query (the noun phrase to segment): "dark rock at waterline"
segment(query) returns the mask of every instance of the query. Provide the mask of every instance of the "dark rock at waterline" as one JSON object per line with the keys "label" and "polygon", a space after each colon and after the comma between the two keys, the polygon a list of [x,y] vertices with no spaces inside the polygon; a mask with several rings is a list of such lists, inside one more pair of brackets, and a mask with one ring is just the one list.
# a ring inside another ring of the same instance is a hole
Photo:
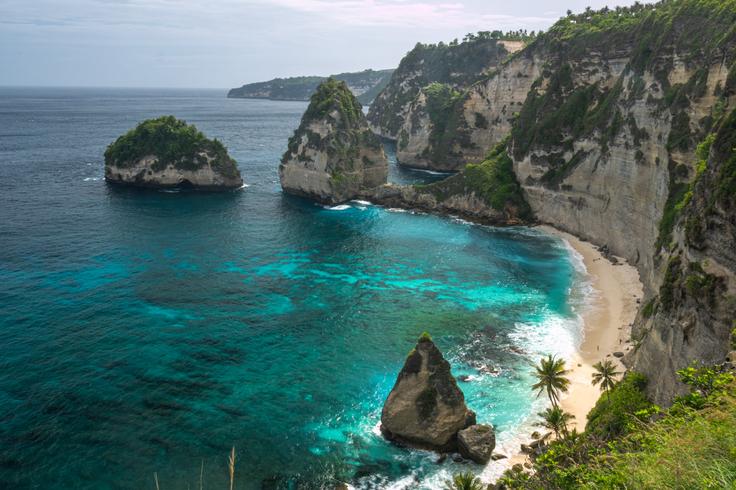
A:
{"label": "dark rock at waterline", "polygon": [[493,427],[489,425],[479,424],[468,427],[458,432],[458,447],[461,454],[465,457],[479,464],[485,464],[491,459],[492,453],[495,447],[495,435]]}
{"label": "dark rock at waterline", "polygon": [[464,396],[451,372],[450,366],[429,336],[425,334],[419,340],[416,346],[409,354],[393,388],[384,405],[381,418],[381,431],[388,439],[416,447],[444,452],[452,451],[457,448],[457,432],[475,424],[475,413],[468,409],[465,403]]}
{"label": "dark rock at waterline", "polygon": [[494,453],[493,455],[492,453],[491,459],[494,461],[496,461],[509,458],[506,455],[498,453]]}

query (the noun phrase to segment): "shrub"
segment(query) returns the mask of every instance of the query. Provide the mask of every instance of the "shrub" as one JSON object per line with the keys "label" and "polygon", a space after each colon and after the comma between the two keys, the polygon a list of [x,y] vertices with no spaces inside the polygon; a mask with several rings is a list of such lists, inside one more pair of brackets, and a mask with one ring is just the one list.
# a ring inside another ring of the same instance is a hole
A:
{"label": "shrub", "polygon": [[626,434],[635,426],[637,421],[642,419],[641,414],[653,407],[643,392],[647,382],[646,377],[640,373],[630,372],[609,392],[608,396],[601,397],[588,415],[588,421],[586,431],[591,434],[607,440]]}

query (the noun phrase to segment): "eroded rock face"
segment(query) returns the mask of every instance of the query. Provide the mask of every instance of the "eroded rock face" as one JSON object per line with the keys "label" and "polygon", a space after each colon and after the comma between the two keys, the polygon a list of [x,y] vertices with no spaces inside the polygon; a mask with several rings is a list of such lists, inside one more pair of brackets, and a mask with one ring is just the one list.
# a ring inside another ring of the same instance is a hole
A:
{"label": "eroded rock face", "polygon": [[490,461],[495,445],[495,433],[493,427],[489,425],[479,424],[468,427],[458,432],[458,448],[460,453],[466,458],[470,459],[479,464],[485,464]]}
{"label": "eroded rock face", "polygon": [[321,202],[334,204],[356,198],[363,192],[386,183],[388,175],[388,163],[380,141],[370,130],[359,103],[344,82],[329,79],[320,85],[312,97],[310,104],[302,119],[300,126],[290,140],[279,169],[281,185],[285,192],[309,198]]}
{"label": "eroded rock face", "polygon": [[143,121],[134,129],[119,138],[106,149],[105,156],[105,178],[107,182],[141,187],[158,188],[185,187],[206,190],[222,190],[238,188],[244,184],[235,161],[230,157],[222,144],[217,140],[209,140],[193,126],[171,116]]}
{"label": "eroded rock face", "polygon": [[381,430],[386,437],[395,441],[423,448],[444,451],[454,450],[457,446],[457,435],[459,431],[475,424],[475,414],[466,407],[463,394],[451,373],[450,366],[436,346],[428,336],[423,336],[408,356],[395,384],[384,405],[381,418]]}
{"label": "eroded rock face", "polygon": [[542,63],[533,53],[522,52],[497,66],[491,75],[469,87],[466,91],[447,101],[437,101],[438,97],[431,92],[431,86],[424,87],[408,107],[399,134],[397,145],[397,159],[401,164],[438,171],[460,171],[467,163],[482,161],[491,149],[509,135],[514,119],[523,105],[532,83],[539,77]]}

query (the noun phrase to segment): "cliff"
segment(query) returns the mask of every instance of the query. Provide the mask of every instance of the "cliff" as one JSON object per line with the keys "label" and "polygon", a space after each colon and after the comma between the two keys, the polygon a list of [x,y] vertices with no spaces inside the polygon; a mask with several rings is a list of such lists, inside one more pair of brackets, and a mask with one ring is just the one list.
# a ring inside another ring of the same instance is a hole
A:
{"label": "cliff", "polygon": [[419,108],[412,108],[412,103],[424,87],[432,83],[438,83],[455,90],[466,87],[481,78],[494,69],[512,52],[519,49],[522,45],[523,35],[512,38],[502,39],[495,33],[479,33],[479,35],[468,35],[462,43],[455,41],[449,44],[440,43],[435,45],[417,44],[401,61],[385,89],[377,96],[368,113],[368,119],[373,130],[382,137],[401,141],[402,126]]}
{"label": "cliff", "polygon": [[463,91],[452,89],[445,85],[431,84],[421,89],[418,95],[410,104],[400,129],[397,147],[397,158],[402,164],[439,171],[456,171],[462,169],[466,163],[483,159],[487,152],[510,133],[514,119],[525,100],[532,83],[539,75],[539,63],[529,51],[524,50],[501,63],[486,76]]}
{"label": "cliff", "polygon": [[164,116],[159,118],[146,120],[108,146],[105,152],[105,178],[107,182],[144,187],[164,188],[173,187],[187,187],[208,190],[228,189],[242,187],[243,181],[235,161],[228,154],[226,149],[217,139],[211,140],[207,138],[193,126],[171,116]]}
{"label": "cliff", "polygon": [[279,169],[281,185],[285,192],[310,198],[324,203],[337,203],[356,198],[366,191],[386,183],[388,174],[388,163],[381,144],[377,137],[370,131],[361,106],[344,82],[329,79],[320,85],[312,96],[309,107],[303,116],[299,127],[290,139]]}
{"label": "cliff", "polygon": [[531,210],[524,198],[521,187],[514,175],[512,167],[513,163],[507,152],[506,141],[502,141],[490,152],[482,162],[468,165],[459,173],[441,181],[425,185],[402,186],[390,184],[375,189],[364,196],[374,202],[391,207],[409,208],[434,213],[456,215],[475,222],[492,225],[510,225],[526,223],[533,221]]}
{"label": "cliff", "polygon": [[277,78],[269,81],[247,84],[240,87],[231,89],[228,93],[227,98],[256,98],[274,100],[285,100],[308,101],[319,84],[330,78],[347,82],[349,88],[362,104],[370,104],[379,92],[386,87],[394,70],[390,69],[384,70],[373,70],[369,69],[361,72],[345,73],[336,74],[329,77],[315,76],[310,76],[283,78]]}
{"label": "cliff", "polygon": [[[729,143],[715,144],[726,140],[727,117],[736,102],[736,1],[672,0],[655,4],[586,12],[565,17],[523,49],[504,60],[465,91],[455,91],[427,84],[413,101],[416,110],[394,113],[411,136],[403,143],[404,150],[419,156],[412,164],[437,169],[461,169],[470,161],[477,161],[510,132],[509,149],[514,177],[521,185],[525,199],[536,218],[599,245],[606,245],[613,254],[624,257],[638,268],[646,290],[648,310],[641,313],[634,328],[636,349],[626,362],[651,378],[648,391],[658,403],[667,403],[681,387],[673,372],[694,361],[713,362],[724,358],[729,345],[724,340],[734,318],[733,274],[736,268],[729,253],[734,247],[733,214],[713,203],[718,201],[713,186],[707,186],[711,169],[727,167]],[[668,299],[677,291],[698,291],[700,283],[713,292],[714,303],[677,296],[668,310],[661,307],[663,285]],[[696,147],[709,139],[722,151],[704,159],[696,156]],[[466,186],[452,188],[448,180],[446,201],[467,196]],[[401,67],[388,86],[414,84],[411,74],[401,81]],[[697,247],[684,240],[688,232],[703,235]],[[439,120],[442,124],[440,138],[431,136]],[[431,116],[440,107],[443,117]],[[724,187],[736,191],[731,180]]]}

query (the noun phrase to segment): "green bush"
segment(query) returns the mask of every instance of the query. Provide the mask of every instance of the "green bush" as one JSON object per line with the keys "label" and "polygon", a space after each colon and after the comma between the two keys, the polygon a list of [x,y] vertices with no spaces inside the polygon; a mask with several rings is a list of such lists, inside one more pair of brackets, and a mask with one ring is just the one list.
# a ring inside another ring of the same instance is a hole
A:
{"label": "green bush", "polygon": [[601,397],[588,415],[588,421],[586,429],[588,433],[607,440],[618,437],[632,430],[641,419],[641,414],[652,408],[651,404],[644,393],[647,382],[645,375],[634,372],[629,372],[624,377],[608,394]]}

